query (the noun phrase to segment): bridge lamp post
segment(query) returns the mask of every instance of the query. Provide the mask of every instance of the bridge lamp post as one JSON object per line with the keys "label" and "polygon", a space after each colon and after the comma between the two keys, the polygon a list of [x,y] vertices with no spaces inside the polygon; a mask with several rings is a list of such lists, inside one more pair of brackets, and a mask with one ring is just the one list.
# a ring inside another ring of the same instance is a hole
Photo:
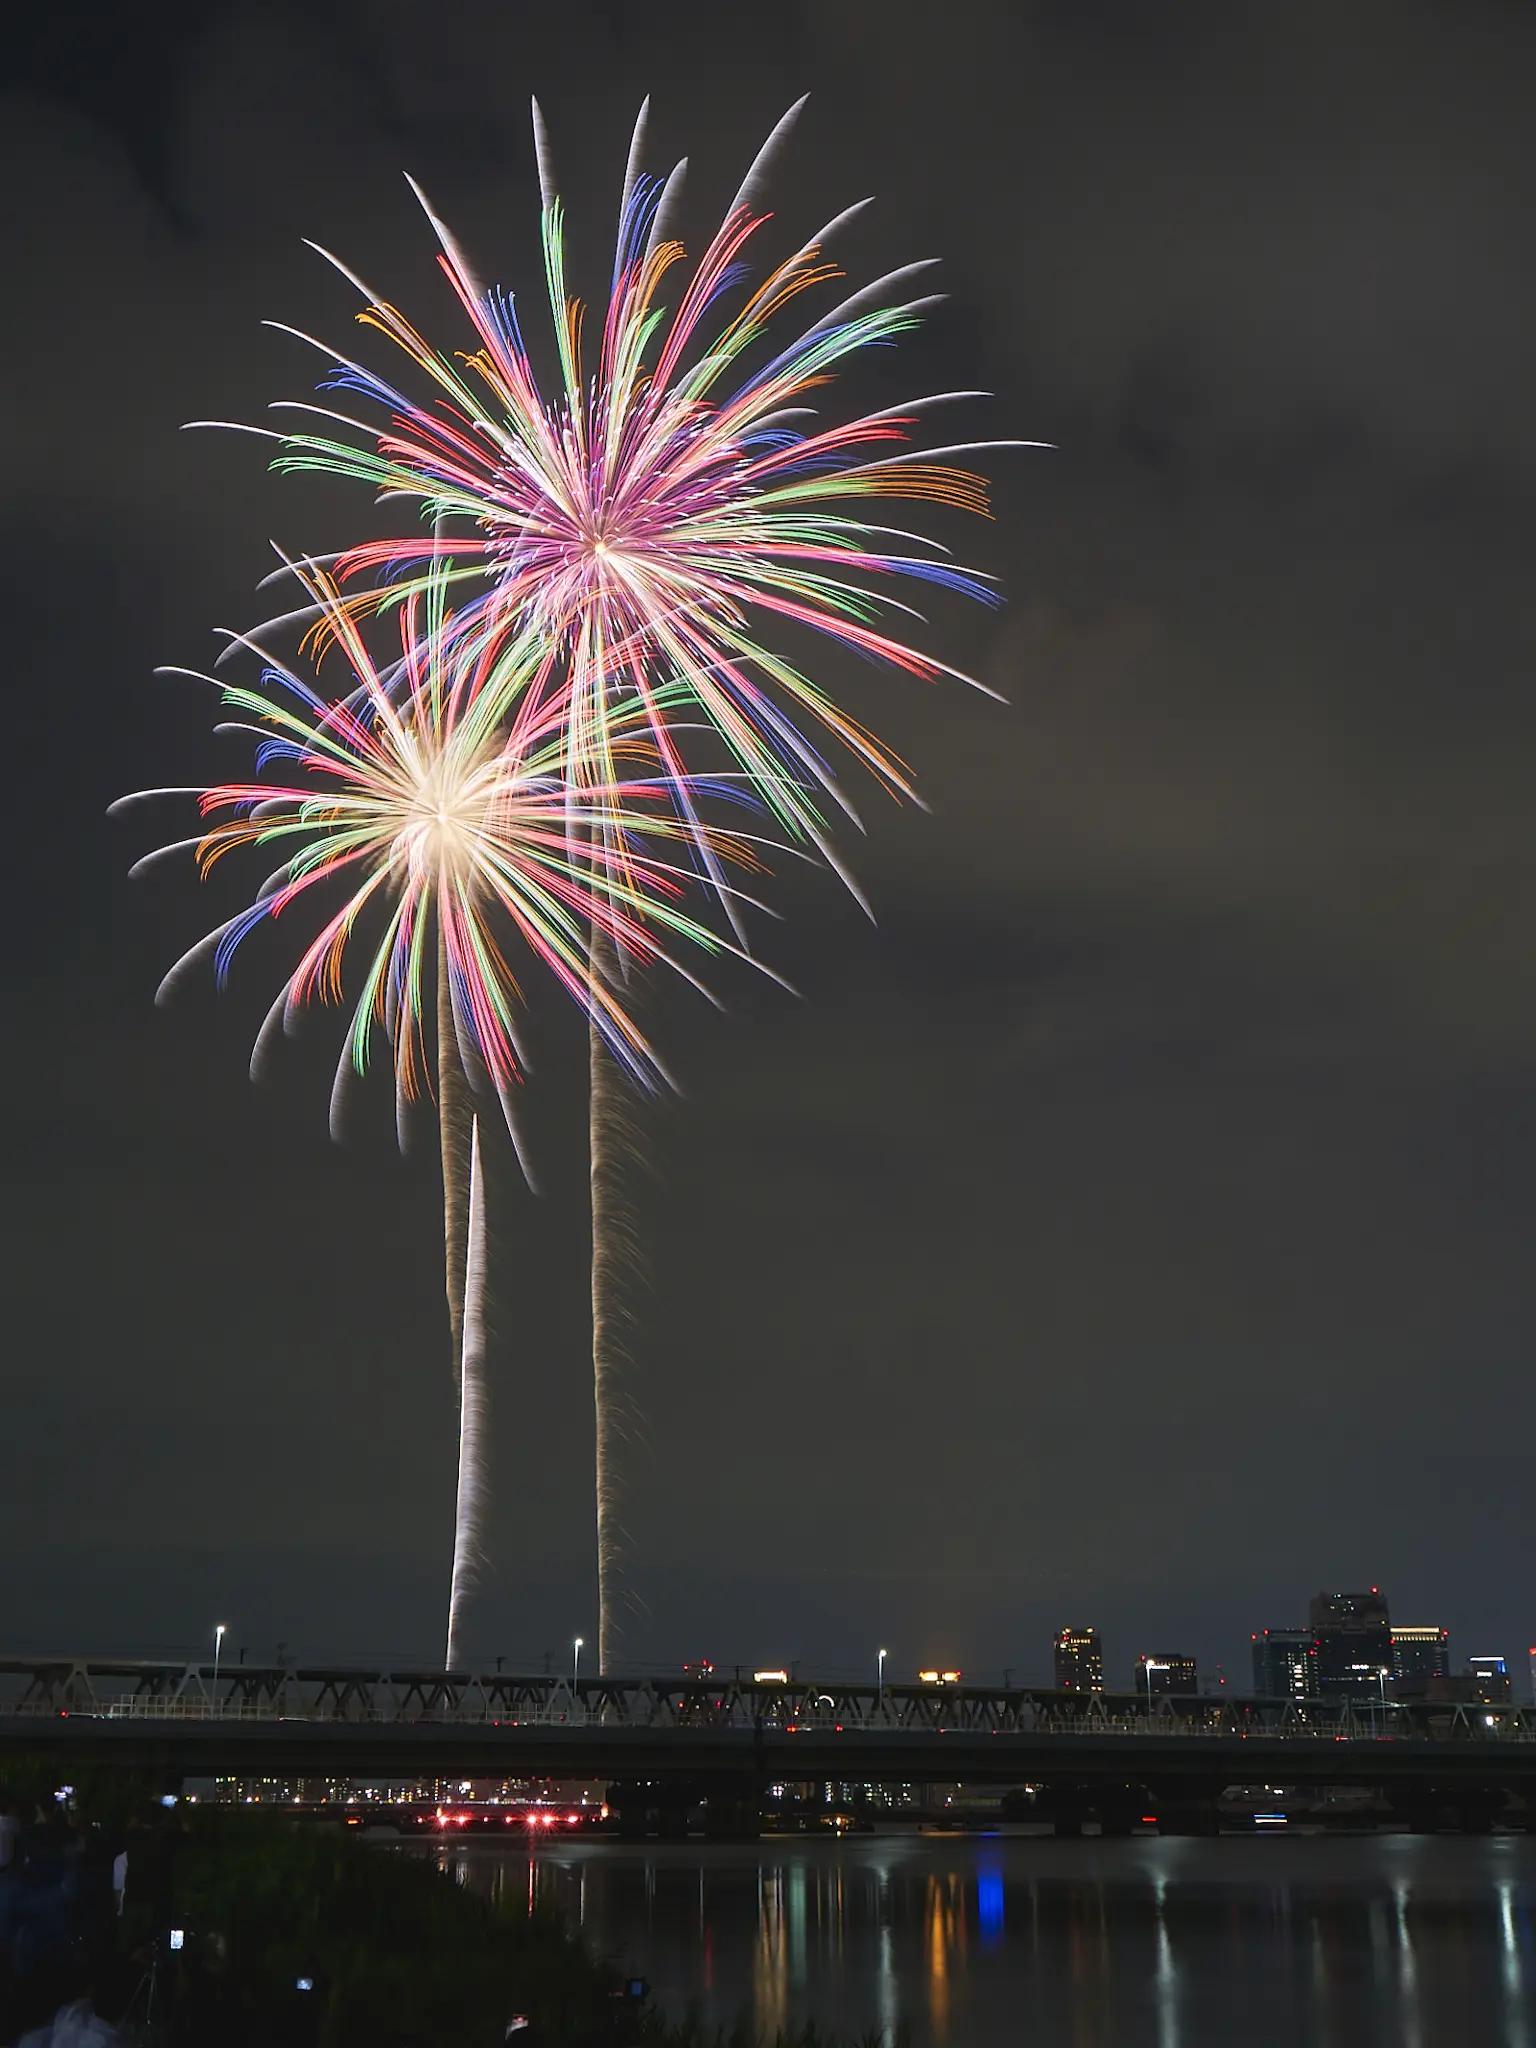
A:
{"label": "bridge lamp post", "polygon": [[884,1647],[878,1650],[877,1671],[877,1708],[883,1709],[883,1677],[885,1664],[888,1653]]}
{"label": "bridge lamp post", "polygon": [[1150,1659],[1144,1659],[1144,1665],[1147,1687],[1147,1703],[1149,1719],[1152,1713],[1152,1673],[1154,1669],[1167,1670],[1171,1667],[1166,1664],[1158,1663]]}
{"label": "bridge lamp post", "polygon": [[215,1653],[213,1679],[214,1694],[216,1699],[219,1677],[219,1672],[223,1639],[227,1631],[226,1625],[221,1623],[215,1626]]}
{"label": "bridge lamp post", "polygon": [[579,1672],[580,1656],[585,1640],[579,1636],[573,1639],[573,1686],[579,1682]]}

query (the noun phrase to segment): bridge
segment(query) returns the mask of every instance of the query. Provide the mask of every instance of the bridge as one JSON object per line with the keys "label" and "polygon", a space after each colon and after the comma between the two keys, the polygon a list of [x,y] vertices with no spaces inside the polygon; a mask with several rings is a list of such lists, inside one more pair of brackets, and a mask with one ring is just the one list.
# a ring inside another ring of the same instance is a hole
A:
{"label": "bridge", "polygon": [[1228,1785],[1374,1788],[1417,1824],[1436,1813],[1454,1825],[1482,1827],[1497,1813],[1536,1825],[1536,1708],[1501,1704],[1285,1701],[1058,1691],[1033,1687],[798,1680],[702,1674],[575,1678],[482,1672],[51,1657],[0,1658],[0,1756],[26,1754],[64,1766],[114,1766],[151,1773],[168,1786],[201,1777],[527,1777],[606,1780],[614,1805],[672,1811],[703,1800],[740,1823],[769,1786],[786,1784],[1034,1786],[1068,1833],[1086,1811],[1118,1826],[1134,1808],[1209,1814]]}

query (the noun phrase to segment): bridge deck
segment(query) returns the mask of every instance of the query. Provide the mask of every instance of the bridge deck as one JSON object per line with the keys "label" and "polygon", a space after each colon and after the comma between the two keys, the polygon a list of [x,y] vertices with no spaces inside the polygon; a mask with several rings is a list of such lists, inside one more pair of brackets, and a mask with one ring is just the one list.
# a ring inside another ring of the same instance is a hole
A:
{"label": "bridge deck", "polygon": [[1158,1783],[1197,1786],[1266,1782],[1483,1784],[1536,1793],[1536,1709],[1507,1706],[1372,1705],[1071,1693],[1032,1688],[764,1680],[706,1675],[572,1679],[508,1674],[365,1670],[346,1666],[240,1665],[78,1657],[0,1658],[0,1750],[142,1767],[165,1775],[546,1776],[754,1785],[778,1782]]}

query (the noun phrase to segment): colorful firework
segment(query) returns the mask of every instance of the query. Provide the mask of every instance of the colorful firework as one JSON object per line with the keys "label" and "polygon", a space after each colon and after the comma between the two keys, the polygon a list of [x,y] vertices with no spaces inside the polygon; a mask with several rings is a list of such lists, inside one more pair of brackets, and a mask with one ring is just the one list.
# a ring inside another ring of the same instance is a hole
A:
{"label": "colorful firework", "polygon": [[[292,668],[265,656],[260,688],[222,685],[223,698],[258,741],[257,774],[277,761],[301,771],[293,781],[254,780],[183,791],[142,791],[112,808],[166,794],[196,795],[206,829],[143,857],[134,873],[175,852],[192,849],[205,876],[229,852],[248,846],[287,854],[251,904],[198,941],[164,977],[160,997],[210,953],[222,983],[240,944],[256,927],[333,888],[342,900],[329,905],[258,1033],[253,1071],[275,1031],[312,1000],[341,1000],[344,958],[366,913],[376,910],[384,928],[369,948],[333,1094],[333,1125],[349,1073],[365,1071],[377,1031],[391,1043],[400,1131],[427,1075],[426,1025],[432,980],[437,980],[437,1077],[442,1128],[448,1289],[460,1386],[461,1461],[448,1649],[455,1663],[482,1498],[484,1202],[478,1119],[464,1112],[470,1083],[494,1087],[516,1140],[512,1090],[520,1072],[516,1017],[522,996],[506,943],[513,938],[582,1005],[612,1056],[645,1086],[663,1074],[656,1055],[608,982],[589,972],[591,934],[640,963],[662,958],[692,982],[693,975],[663,947],[668,936],[714,951],[733,950],[679,906],[688,875],[656,854],[654,842],[680,835],[671,778],[656,772],[654,743],[638,720],[612,750],[620,780],[576,792],[566,769],[567,708],[546,646],[461,629],[444,601],[451,570],[444,561],[401,608],[399,662],[381,670],[329,578],[311,565],[293,565],[348,661],[347,697],[330,702]],[[716,857],[752,860],[746,841],[714,834]]]}
{"label": "colorful firework", "polygon": [[910,264],[851,294],[720,396],[721,388],[793,299],[839,274],[822,260],[822,244],[862,209],[852,206],[781,263],[722,325],[705,323],[743,273],[748,246],[769,217],[754,206],[769,161],[798,109],[776,127],[668,316],[658,297],[685,253],[665,230],[683,166],[662,184],[639,171],[644,109],[631,150],[595,376],[582,365],[583,308],[567,293],[564,221],[536,108],[546,279],[562,376],[555,398],[541,395],[508,293],[480,286],[449,231],[421,198],[441,246],[440,263],[479,341],[467,359],[447,356],[332,256],[368,302],[358,318],[396,343],[436,389],[430,404],[418,403],[368,367],[303,335],[337,365],[320,388],[360,394],[389,412],[381,429],[306,405],[365,437],[362,445],[308,430],[282,436],[275,468],[344,474],[420,506],[430,522],[415,533],[362,544],[330,557],[354,613],[403,603],[446,551],[475,593],[461,616],[509,632],[531,627],[568,658],[571,763],[581,779],[611,783],[610,747],[637,700],[688,806],[675,720],[656,699],[658,676],[677,686],[673,704],[712,726],[785,831],[839,865],[813,791],[849,809],[811,735],[818,727],[898,793],[911,794],[903,766],[806,674],[761,638],[753,614],[809,628],[852,651],[925,679],[967,676],[880,626],[887,609],[910,613],[880,582],[917,581],[992,603],[989,579],[952,563],[925,536],[871,524],[835,509],[864,499],[913,500],[985,512],[985,482],[940,459],[978,448],[1041,443],[971,442],[922,451],[905,446],[927,408],[984,393],[943,392],[822,428],[806,404],[851,356],[914,330],[932,297],[880,303],[930,266]]}
{"label": "colorful firework", "polygon": [[[807,629],[836,646],[925,680],[974,681],[889,628],[888,613],[917,617],[896,588],[922,584],[992,603],[990,583],[926,536],[856,516],[868,501],[904,501],[984,513],[985,483],[949,459],[987,447],[1046,445],[992,440],[918,449],[910,440],[930,408],[986,394],[950,390],[825,426],[810,403],[860,351],[893,343],[918,326],[931,296],[901,296],[930,265],[908,264],[853,292],[778,347],[767,337],[792,302],[838,275],[821,250],[868,202],[844,210],[722,313],[766,220],[758,193],[799,106],[775,127],[691,274],[669,229],[685,166],[658,182],[641,171],[646,108],[640,111],[626,169],[611,283],[593,374],[582,361],[582,309],[567,290],[564,222],[542,120],[535,105],[545,278],[561,374],[553,397],[540,391],[509,293],[480,285],[452,235],[413,184],[440,244],[440,264],[478,340],[472,354],[452,357],[324,250],[367,301],[359,319],[393,341],[428,382],[426,403],[346,354],[299,333],[335,364],[321,390],[350,393],[385,409],[382,427],[315,405],[297,408],[334,426],[279,435],[278,469],[347,475],[425,515],[417,532],[354,546],[328,558],[354,617],[406,603],[450,554],[465,627],[492,637],[528,633],[561,657],[569,774],[588,799],[616,782],[614,752],[638,716],[650,733],[697,863],[737,921],[684,767],[684,727],[707,726],[789,842],[814,847],[862,901],[828,834],[830,809],[855,815],[820,747],[830,740],[898,795],[912,794],[903,765],[763,633],[765,628]],[[615,1261],[601,1237],[597,1193],[612,1186],[612,1095],[593,1066],[594,1366],[598,1446],[599,1664],[608,1669],[614,1631],[616,1358],[605,1357]],[[598,987],[604,934],[594,926],[588,980]],[[675,278],[681,282],[673,312],[660,295]]]}
{"label": "colorful firework", "polygon": [[[592,1017],[613,1056],[647,1087],[664,1076],[659,1058],[606,982],[593,987],[587,960],[592,930],[641,964],[662,957],[689,981],[694,978],[657,938],[658,929],[715,953],[735,950],[679,907],[689,876],[648,849],[651,840],[680,837],[670,778],[658,771],[648,732],[634,716],[613,750],[614,781],[574,789],[567,771],[568,688],[552,684],[553,656],[540,642],[462,633],[441,598],[451,570],[445,566],[402,607],[398,668],[379,668],[330,578],[312,565],[295,565],[351,664],[347,697],[333,702],[245,636],[229,636],[264,659],[261,689],[211,681],[246,718],[232,727],[258,737],[258,771],[277,759],[297,763],[309,780],[288,786],[260,780],[186,790],[151,790],[118,800],[114,810],[156,795],[194,795],[208,824],[200,834],[157,849],[134,864],[135,875],[169,854],[192,849],[204,874],[236,847],[293,848],[250,906],[206,935],[169,970],[157,999],[210,952],[222,984],[241,940],[322,885],[345,879],[348,889],[285,982],[258,1036],[253,1069],[275,1031],[310,1000],[340,1001],[343,957],[364,910],[377,901],[387,920],[366,967],[337,1077],[337,1103],[349,1068],[364,1073],[377,1027],[390,1039],[401,1108],[419,1093],[432,917],[445,957],[457,1054],[467,1074],[486,1074],[511,1115],[508,1090],[520,1075],[516,1018],[521,992],[497,930],[497,915]],[[750,862],[744,837],[711,833],[716,850]]]}

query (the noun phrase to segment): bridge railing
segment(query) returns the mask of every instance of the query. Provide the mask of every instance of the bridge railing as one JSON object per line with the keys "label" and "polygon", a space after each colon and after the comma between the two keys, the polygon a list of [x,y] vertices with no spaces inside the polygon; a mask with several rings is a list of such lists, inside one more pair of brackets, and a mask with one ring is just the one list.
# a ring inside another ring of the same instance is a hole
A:
{"label": "bridge railing", "polygon": [[294,1665],[215,1667],[209,1664],[82,1658],[0,1658],[0,1718],[80,1715],[131,1721],[434,1724],[632,1729],[805,1731],[927,1735],[949,1732],[1098,1737],[1245,1737],[1353,1740],[1451,1739],[1504,1744],[1536,1742],[1536,1708],[1473,1703],[1280,1701],[1066,1693],[1034,1688],[723,1679],[708,1675],[586,1679]]}
{"label": "bridge railing", "polygon": [[519,1726],[591,1726],[599,1719],[578,1702],[570,1706],[526,1708],[515,1715],[496,1713],[484,1702],[466,1702],[406,1716],[393,1706],[357,1705],[342,1709],[265,1700],[174,1695],[124,1694],[113,1697],[96,1697],[88,1703],[63,1710],[42,1700],[24,1700],[0,1706],[0,1714],[43,1720],[66,1715],[113,1720],[226,1723],[296,1721],[387,1725],[440,1723]]}

